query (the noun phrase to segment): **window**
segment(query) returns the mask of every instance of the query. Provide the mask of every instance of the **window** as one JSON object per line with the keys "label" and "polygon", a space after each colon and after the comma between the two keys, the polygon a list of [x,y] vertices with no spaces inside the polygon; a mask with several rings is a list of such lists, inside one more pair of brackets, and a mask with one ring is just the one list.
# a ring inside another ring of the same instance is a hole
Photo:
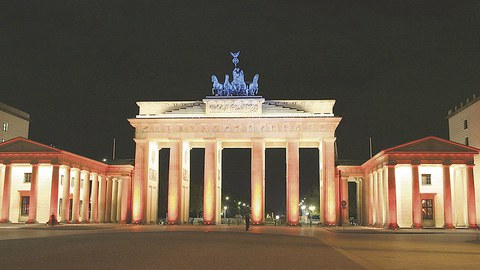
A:
{"label": "window", "polygon": [[7,132],[9,128],[9,126],[8,122],[3,121],[3,125],[2,130],[5,132]]}
{"label": "window", "polygon": [[74,187],[74,183],[75,179],[76,178],[72,177],[70,183],[70,187],[73,188]]}
{"label": "window", "polygon": [[465,137],[465,145],[468,146],[469,146],[469,138],[467,137]]}
{"label": "window", "polygon": [[468,129],[468,121],[466,120],[464,120],[464,129]]}
{"label": "window", "polygon": [[29,205],[30,197],[28,196],[22,196],[21,199],[21,216],[28,216],[29,214]]}
{"label": "window", "polygon": [[431,185],[431,174],[422,174],[421,177],[422,181],[422,185]]}
{"label": "window", "polygon": [[433,220],[433,200],[431,199],[423,199],[422,202],[422,218],[425,220]]}
{"label": "window", "polygon": [[32,173],[24,173],[24,183],[31,183],[31,179]]}
{"label": "window", "polygon": [[58,216],[62,216],[62,198],[59,199],[58,210]]}

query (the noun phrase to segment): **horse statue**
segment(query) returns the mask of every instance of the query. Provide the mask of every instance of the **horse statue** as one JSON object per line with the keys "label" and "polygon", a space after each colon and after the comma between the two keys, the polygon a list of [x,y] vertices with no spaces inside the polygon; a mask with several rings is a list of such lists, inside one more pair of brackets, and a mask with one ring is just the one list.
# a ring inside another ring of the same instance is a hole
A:
{"label": "horse statue", "polygon": [[224,96],[230,96],[234,95],[234,89],[233,85],[229,82],[229,75],[225,75],[225,79],[223,87],[224,91]]}
{"label": "horse statue", "polygon": [[221,96],[223,92],[224,88],[224,86],[220,83],[215,75],[212,75],[211,79],[213,84],[212,89],[212,94],[217,96]]}
{"label": "horse statue", "polygon": [[248,89],[248,95],[253,96],[257,94],[258,92],[258,84],[259,74],[257,74],[253,77],[253,81],[249,84]]}

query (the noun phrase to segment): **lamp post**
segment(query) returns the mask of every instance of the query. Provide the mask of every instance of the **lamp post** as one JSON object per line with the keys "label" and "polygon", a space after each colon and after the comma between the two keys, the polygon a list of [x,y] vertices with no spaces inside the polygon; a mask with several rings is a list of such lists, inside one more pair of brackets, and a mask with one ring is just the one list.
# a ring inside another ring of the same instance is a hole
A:
{"label": "lamp post", "polygon": [[227,218],[227,211],[228,207],[226,206],[224,206],[224,218]]}

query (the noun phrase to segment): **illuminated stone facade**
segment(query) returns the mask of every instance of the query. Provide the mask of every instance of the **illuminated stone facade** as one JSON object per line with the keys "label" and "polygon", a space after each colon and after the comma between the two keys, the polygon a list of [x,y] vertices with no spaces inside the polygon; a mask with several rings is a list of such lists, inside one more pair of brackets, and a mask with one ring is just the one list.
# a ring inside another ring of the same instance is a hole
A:
{"label": "illuminated stone facade", "polygon": [[[458,143],[465,144],[476,148],[480,148],[480,97],[473,96],[473,99],[467,99],[465,103],[448,112],[449,135],[449,139]],[[480,179],[480,155],[475,156],[475,162],[474,173],[475,179]],[[478,221],[480,224],[480,200],[477,199],[476,205]],[[476,180],[475,186],[477,198],[480,196],[480,181]]]}
{"label": "illuminated stone facade", "polygon": [[55,220],[65,223],[112,222],[125,223],[130,222],[131,210],[131,179],[134,166],[127,164],[110,165],[49,146],[23,138],[19,137],[0,144],[0,196],[1,222],[10,222],[45,223],[51,221],[51,216],[55,215]]}
{"label": "illuminated stone facade", "polygon": [[21,137],[28,138],[29,132],[29,128],[30,118],[29,114],[12,107],[0,102],[0,143],[17,137]]}
{"label": "illuminated stone facade", "polygon": [[341,119],[333,114],[334,100],[266,100],[262,97],[248,96],[249,97],[208,97],[200,101],[144,102],[138,102],[139,114],[129,121],[135,129],[136,154],[135,161],[135,174],[133,188],[133,222],[150,223],[157,221],[159,158],[159,149],[170,148],[170,155],[167,216],[169,224],[182,224],[188,221],[190,179],[190,149],[195,148],[205,148],[204,193],[204,224],[220,224],[222,148],[250,148],[252,156],[251,173],[251,217],[253,224],[263,224],[265,220],[265,148],[286,148],[287,223],[293,225],[299,224],[299,148],[319,148],[321,198],[320,199],[322,223],[334,225],[338,222],[336,201],[338,193],[335,176],[334,151],[335,131]]}
{"label": "illuminated stone facade", "polygon": [[[436,227],[455,228],[466,227],[477,228],[478,221],[476,207],[476,198],[480,195],[475,193],[473,168],[474,164],[474,157],[480,153],[478,149],[435,137],[432,136],[384,150],[360,166],[337,166],[340,186],[345,186],[348,181],[356,181],[358,185],[358,213],[362,224],[371,226],[386,227],[394,229],[399,227],[408,228]],[[342,190],[340,199],[348,202],[348,192]],[[348,223],[348,215],[343,214],[343,223]]]}

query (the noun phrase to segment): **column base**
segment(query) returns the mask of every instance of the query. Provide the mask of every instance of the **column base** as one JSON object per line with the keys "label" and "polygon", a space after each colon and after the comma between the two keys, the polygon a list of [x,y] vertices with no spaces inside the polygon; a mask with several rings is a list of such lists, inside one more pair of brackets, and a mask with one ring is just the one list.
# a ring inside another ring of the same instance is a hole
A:
{"label": "column base", "polygon": [[8,219],[2,219],[1,221],[0,219],[0,223],[10,223],[12,222]]}
{"label": "column base", "polygon": [[258,222],[256,223],[251,223],[251,225],[256,226],[262,226],[265,224],[262,222]]}
{"label": "column base", "polygon": [[73,220],[69,223],[74,224],[80,224],[80,221],[78,220]]}
{"label": "column base", "polygon": [[213,221],[209,221],[211,222],[204,222],[203,225],[215,225],[217,224]]}
{"label": "column base", "polygon": [[477,229],[480,227],[476,224],[470,224],[469,227],[471,229]]}
{"label": "column base", "polygon": [[26,224],[32,224],[39,223],[37,221],[33,219],[30,219],[26,221]]}
{"label": "column base", "polygon": [[452,224],[445,224],[443,227],[446,229],[455,229],[455,226]]}
{"label": "column base", "polygon": [[398,230],[399,228],[398,224],[396,223],[391,223],[388,225],[388,229]]}
{"label": "column base", "polygon": [[81,221],[82,224],[88,224],[92,222],[89,221]]}
{"label": "column base", "polygon": [[413,223],[412,228],[417,229],[423,229],[423,226],[420,224],[414,224]]}

